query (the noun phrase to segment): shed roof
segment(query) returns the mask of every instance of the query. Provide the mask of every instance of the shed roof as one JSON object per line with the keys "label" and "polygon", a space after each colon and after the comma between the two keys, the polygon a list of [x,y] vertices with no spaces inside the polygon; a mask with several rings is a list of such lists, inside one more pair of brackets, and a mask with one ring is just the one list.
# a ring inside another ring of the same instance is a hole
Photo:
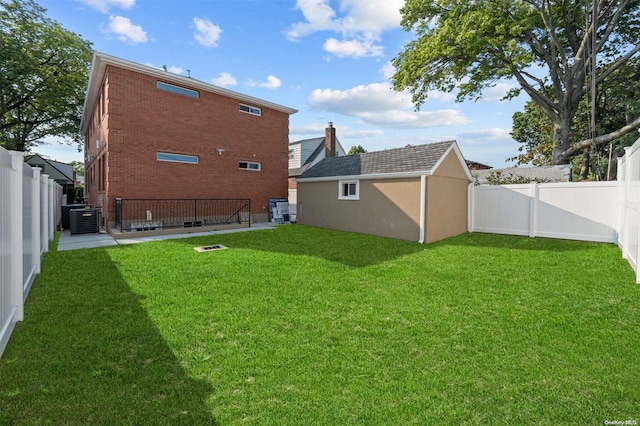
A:
{"label": "shed roof", "polygon": [[432,144],[419,145],[340,157],[326,158],[304,172],[298,179],[304,179],[334,177],[391,174],[427,174],[432,173],[442,159],[450,150],[455,149],[463,165],[464,160],[459,152],[455,141],[446,141]]}

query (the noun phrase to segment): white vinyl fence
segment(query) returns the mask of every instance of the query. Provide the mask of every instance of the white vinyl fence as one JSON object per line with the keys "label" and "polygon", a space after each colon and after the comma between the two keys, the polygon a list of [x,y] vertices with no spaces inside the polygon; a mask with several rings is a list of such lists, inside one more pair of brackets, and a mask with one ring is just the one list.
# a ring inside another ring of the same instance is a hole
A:
{"label": "white vinyl fence", "polygon": [[470,186],[469,203],[469,232],[483,232],[530,236],[616,243],[618,218],[617,209],[617,182],[583,182],[581,183],[556,183],[536,184]]}
{"label": "white vinyl fence", "polygon": [[628,261],[636,273],[636,282],[640,283],[639,257],[640,225],[640,138],[632,147],[626,148],[625,156],[618,161],[618,182],[589,182],[506,185],[469,186],[468,231],[481,232],[602,242],[617,243],[621,248],[623,257]]}
{"label": "white vinyl fence", "polygon": [[636,274],[636,282],[640,284],[640,271],[638,267],[639,248],[640,216],[640,139],[638,139],[632,147],[625,148],[625,155],[618,161],[618,181],[619,185],[618,196],[618,244],[622,251],[622,256],[627,260],[634,270]]}
{"label": "white vinyl fence", "polygon": [[2,355],[16,322],[23,320],[23,305],[35,277],[40,271],[40,259],[47,250],[49,241],[53,240],[55,228],[59,220],[60,208],[62,201],[62,187],[41,173],[39,168],[32,168],[23,161],[23,152],[11,152],[0,147],[0,356]]}

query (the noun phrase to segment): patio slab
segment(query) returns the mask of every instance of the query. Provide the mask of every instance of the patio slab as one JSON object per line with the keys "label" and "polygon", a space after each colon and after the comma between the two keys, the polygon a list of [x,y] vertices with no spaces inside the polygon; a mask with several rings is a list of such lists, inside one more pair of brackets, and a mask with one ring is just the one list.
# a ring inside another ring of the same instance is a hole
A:
{"label": "patio slab", "polygon": [[197,236],[216,235],[237,232],[244,232],[268,229],[273,228],[279,224],[267,222],[265,223],[256,223],[251,225],[251,227],[220,230],[212,231],[181,234],[174,234],[150,236],[136,238],[116,239],[108,233],[104,232],[89,234],[71,235],[69,230],[61,231],[57,250],[61,251],[109,246],[140,243],[153,241],[193,237]]}

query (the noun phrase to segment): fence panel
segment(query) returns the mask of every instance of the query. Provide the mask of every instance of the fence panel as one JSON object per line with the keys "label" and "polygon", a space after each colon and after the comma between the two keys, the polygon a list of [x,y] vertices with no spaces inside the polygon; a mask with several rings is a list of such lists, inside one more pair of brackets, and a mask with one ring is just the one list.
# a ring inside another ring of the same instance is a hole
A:
{"label": "fence panel", "polygon": [[11,204],[10,206],[11,192],[12,164],[11,155],[6,151],[0,148],[0,272],[0,354],[1,354],[8,340],[14,325],[13,319],[15,312],[15,305],[12,300],[9,271],[11,270],[11,247],[9,238],[11,229],[10,216]]}
{"label": "fence panel", "polygon": [[470,232],[479,232],[535,236],[616,243],[617,239],[617,184],[613,182],[585,182],[581,183],[564,183],[482,186],[475,186],[470,189],[471,195],[469,228]]}
{"label": "fence panel", "polygon": [[640,284],[640,268],[638,268],[639,257],[640,223],[640,139],[638,139],[632,147],[625,148],[625,155],[619,160],[618,167],[618,203],[620,211],[618,225],[619,233],[618,244],[622,251],[623,258],[627,260],[636,274],[636,282]]}
{"label": "fence panel", "polygon": [[527,185],[494,185],[490,186],[471,186],[470,195],[470,231],[516,235],[529,235],[530,213],[530,197],[531,187]]}
{"label": "fence panel", "polygon": [[22,320],[24,303],[35,276],[40,272],[40,260],[54,234],[54,228],[59,216],[56,210],[60,207],[62,187],[44,176],[45,181],[41,181],[40,170],[29,167],[24,161],[24,154],[20,152],[10,152],[0,147],[0,356],[2,355],[16,322]]}
{"label": "fence panel", "polygon": [[617,182],[582,182],[580,183],[567,183],[545,184],[539,185],[539,194],[536,209],[536,223],[535,236],[615,243],[617,239]]}

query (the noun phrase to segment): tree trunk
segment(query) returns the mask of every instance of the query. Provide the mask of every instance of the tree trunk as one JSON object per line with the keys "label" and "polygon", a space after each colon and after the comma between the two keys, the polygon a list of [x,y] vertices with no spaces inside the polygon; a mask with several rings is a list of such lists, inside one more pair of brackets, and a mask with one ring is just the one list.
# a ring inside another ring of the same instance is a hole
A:
{"label": "tree trunk", "polygon": [[569,134],[571,127],[571,120],[560,117],[558,121],[554,121],[554,126],[553,143],[554,147],[553,151],[552,160],[552,165],[569,164],[569,159],[563,157],[562,153],[570,148],[569,141]]}
{"label": "tree trunk", "polygon": [[584,148],[583,151],[583,156],[580,170],[580,174],[579,177],[580,181],[586,181],[588,180],[589,170],[590,152],[590,148]]}

